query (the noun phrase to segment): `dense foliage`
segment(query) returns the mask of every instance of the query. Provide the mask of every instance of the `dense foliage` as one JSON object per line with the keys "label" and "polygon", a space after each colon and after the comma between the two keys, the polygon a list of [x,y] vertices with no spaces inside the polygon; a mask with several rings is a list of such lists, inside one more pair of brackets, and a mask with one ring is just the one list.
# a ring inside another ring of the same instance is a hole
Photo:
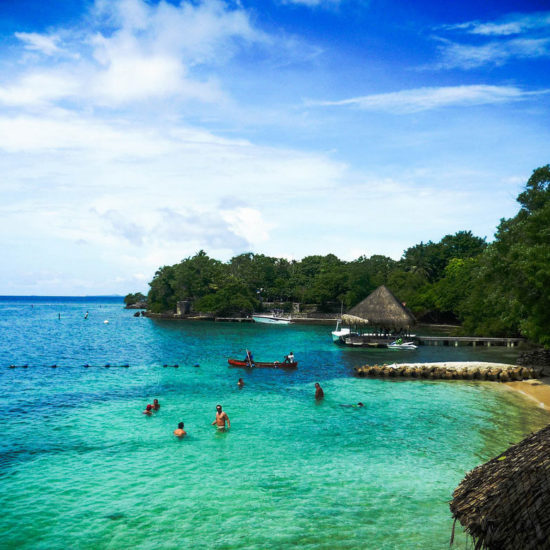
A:
{"label": "dense foliage", "polygon": [[150,310],[154,312],[174,311],[177,300],[191,300],[195,310],[223,315],[235,313],[248,314],[261,308],[263,302],[295,302],[317,304],[321,311],[352,307],[380,285],[385,283],[417,316],[430,315],[436,319],[453,319],[462,323],[466,333],[501,336],[520,334],[545,345],[550,345],[550,186],[550,165],[535,170],[518,200],[522,208],[514,218],[502,219],[492,244],[466,230],[445,236],[438,242],[421,243],[407,249],[399,261],[380,255],[359,258],[351,262],[342,261],[333,254],[308,256],[297,262],[251,253],[241,254],[224,263],[210,258],[203,250],[173,266],[160,267],[150,285],[148,300]]}
{"label": "dense foliage", "polygon": [[131,293],[125,296],[124,298],[124,302],[126,306],[129,306],[140,303],[144,303],[147,301],[147,297],[143,294],[140,292],[136,292],[138,293]]}

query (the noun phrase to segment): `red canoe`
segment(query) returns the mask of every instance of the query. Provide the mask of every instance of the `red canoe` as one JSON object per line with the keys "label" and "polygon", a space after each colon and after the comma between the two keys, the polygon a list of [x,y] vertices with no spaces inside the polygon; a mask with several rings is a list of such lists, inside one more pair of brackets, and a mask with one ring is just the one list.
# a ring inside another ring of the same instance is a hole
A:
{"label": "red canoe", "polygon": [[[252,368],[273,368],[293,369],[297,368],[298,363],[296,362],[289,363],[279,362],[252,362]],[[229,358],[228,360],[229,366],[234,367],[251,368],[251,366],[248,361],[238,360]]]}

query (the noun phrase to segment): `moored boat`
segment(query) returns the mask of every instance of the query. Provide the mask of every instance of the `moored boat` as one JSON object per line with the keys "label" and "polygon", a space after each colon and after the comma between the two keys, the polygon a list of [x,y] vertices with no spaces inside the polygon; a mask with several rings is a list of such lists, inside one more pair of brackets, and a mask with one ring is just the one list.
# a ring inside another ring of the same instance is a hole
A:
{"label": "moored boat", "polygon": [[401,350],[416,350],[418,346],[413,343],[415,342],[404,342],[400,340],[397,340],[387,345],[388,349]]}
{"label": "moored boat", "polygon": [[273,368],[294,369],[298,367],[298,362],[294,362],[288,363],[276,361],[272,362],[264,362],[240,360],[229,358],[228,363],[230,367],[249,368]]}
{"label": "moored boat", "polygon": [[275,324],[285,325],[293,323],[291,317],[285,317],[280,315],[272,314],[258,314],[252,316],[253,320],[258,323]]}
{"label": "moored boat", "polygon": [[345,337],[358,334],[356,332],[352,332],[350,328],[345,328],[341,327],[341,322],[338,320],[334,331],[331,332],[333,342],[339,344],[343,343]]}

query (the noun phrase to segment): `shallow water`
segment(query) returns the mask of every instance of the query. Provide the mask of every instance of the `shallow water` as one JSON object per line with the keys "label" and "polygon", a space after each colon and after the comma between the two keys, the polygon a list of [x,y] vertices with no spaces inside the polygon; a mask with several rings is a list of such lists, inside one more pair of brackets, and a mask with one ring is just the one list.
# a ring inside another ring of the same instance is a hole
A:
{"label": "shallow water", "polygon": [[[342,349],[331,343],[329,326],[281,326],[156,321],[135,317],[114,299],[33,299],[0,299],[0,387],[3,399],[0,446],[0,488],[2,548],[289,548],[407,548],[436,549],[448,547],[452,525],[448,503],[463,474],[549,421],[550,416],[521,397],[492,383],[358,379],[350,376],[354,365],[395,361],[440,361],[462,360],[515,361],[515,351],[499,348],[420,348],[415,352]],[[292,348],[299,362],[298,371],[229,369],[226,357],[243,357],[247,346],[258,360],[280,359]],[[221,434],[210,425],[219,401],[231,418],[232,430]],[[162,409],[150,418],[140,412],[156,396]],[[323,386],[326,398],[318,405],[313,399],[315,380]],[[171,433],[182,420],[189,435],[180,442]],[[364,408],[342,407],[362,400]],[[246,385],[240,391],[235,383],[242,376]],[[131,367],[100,367],[106,363]],[[8,364],[28,365],[9,370]],[[179,369],[162,367],[178,362]],[[459,537],[459,549],[467,543]]]}

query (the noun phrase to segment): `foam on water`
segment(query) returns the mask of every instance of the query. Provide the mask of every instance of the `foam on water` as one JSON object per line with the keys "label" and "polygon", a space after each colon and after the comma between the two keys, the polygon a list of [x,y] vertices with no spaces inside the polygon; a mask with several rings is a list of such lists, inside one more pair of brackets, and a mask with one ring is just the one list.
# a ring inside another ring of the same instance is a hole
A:
{"label": "foam on water", "polygon": [[[0,303],[0,327],[4,344],[0,353],[0,388],[4,396],[0,448],[0,529],[3,547],[40,548],[308,548],[447,548],[452,525],[448,505],[454,488],[466,472],[549,421],[548,415],[519,396],[490,383],[357,379],[350,376],[353,365],[411,359],[410,353],[340,349],[330,341],[330,327],[280,327],[230,324],[157,322],[132,316],[116,302],[63,302],[30,304],[13,301]],[[245,346],[253,350],[256,360],[281,358],[292,349],[300,362],[298,372],[228,369],[227,356],[243,357]],[[454,360],[512,360],[509,350],[418,348],[413,361]],[[219,401],[231,418],[232,430],[221,434],[210,425]],[[157,396],[162,409],[150,418],[140,413]],[[171,433],[181,419],[189,435],[180,442]],[[322,384],[326,397],[319,405],[313,398],[315,380]],[[83,364],[131,364],[130,368],[81,368]],[[7,369],[10,363],[29,363],[29,369]],[[341,407],[362,400],[364,408]],[[239,375],[246,381],[242,390],[235,385]],[[179,362],[179,369],[161,367]]]}

